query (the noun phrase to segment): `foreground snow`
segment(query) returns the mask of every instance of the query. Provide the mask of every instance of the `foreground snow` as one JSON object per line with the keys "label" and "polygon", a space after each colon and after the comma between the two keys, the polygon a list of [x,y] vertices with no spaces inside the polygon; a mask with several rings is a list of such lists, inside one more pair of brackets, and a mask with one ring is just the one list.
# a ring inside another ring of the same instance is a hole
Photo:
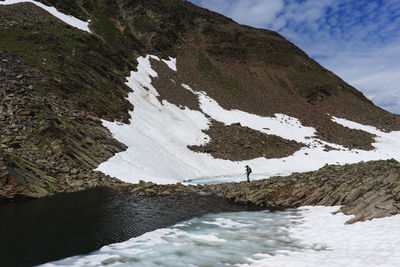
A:
{"label": "foreground snow", "polygon": [[400,255],[397,250],[400,245],[400,215],[344,226],[344,222],[351,218],[340,213],[333,216],[332,212],[337,211],[339,207],[303,207],[303,208],[271,213],[267,211],[257,212],[244,212],[211,214],[196,218],[165,228],[157,230],[129,240],[125,242],[105,246],[99,250],[88,255],[71,257],[57,262],[47,264],[44,266],[98,266],[102,265],[123,266],[254,266],[391,266],[398,266]]}
{"label": "foreground snow", "polygon": [[56,8],[48,6],[36,1],[30,0],[7,0],[0,2],[0,5],[9,5],[19,3],[27,2],[32,3],[43,9],[47,11],[54,16],[58,18],[67,24],[71,26],[87,32],[92,33],[91,32],[88,26],[90,22],[86,22],[78,19],[72,16],[59,12]]}
{"label": "foreground snow", "polygon": [[400,255],[397,250],[400,246],[400,229],[398,226],[400,222],[400,215],[347,225],[343,224],[353,216],[346,216],[341,213],[334,215],[328,214],[338,209],[334,207],[304,207],[300,209],[304,217],[302,222],[289,230],[292,237],[301,240],[301,246],[308,248],[304,251],[292,251],[283,249],[278,251],[277,255],[271,255],[259,253],[248,259],[252,264],[244,264],[240,266],[324,266],[399,266],[400,259]]}
{"label": "foreground snow", "polygon": [[[360,129],[377,135],[375,145],[376,149],[372,151],[350,150],[336,144],[331,144],[315,138],[315,128],[303,126],[298,119],[282,114],[277,114],[273,117],[264,117],[237,110],[227,110],[221,107],[218,103],[203,92],[194,91],[188,84],[181,84],[186,89],[197,95],[202,112],[179,107],[164,100],[159,101],[157,89],[151,85],[151,78],[157,77],[157,73],[151,68],[150,59],[161,60],[156,56],[138,57],[138,70],[129,76],[127,84],[134,91],[127,97],[134,106],[134,110],[130,114],[132,119],[130,124],[123,124],[116,122],[103,121],[103,125],[109,129],[115,138],[128,146],[127,151],[119,153],[99,166],[98,170],[127,182],[136,182],[140,180],[151,181],[159,183],[173,183],[190,179],[232,175],[241,175],[244,170],[244,165],[249,164],[255,173],[265,174],[266,177],[276,175],[287,175],[293,172],[315,171],[326,164],[341,164],[372,160],[394,158],[400,160],[400,132],[385,133],[369,126],[365,126],[339,118],[331,118],[336,122],[350,128]],[[275,159],[258,158],[251,160],[239,162],[217,159],[207,154],[194,152],[188,149],[186,145],[199,145],[206,144],[210,138],[201,131],[209,128],[210,118],[219,121],[227,125],[237,123],[261,132],[304,143],[308,145],[287,158]],[[177,71],[175,59],[163,60],[172,70]],[[338,150],[324,151],[325,144]]]}

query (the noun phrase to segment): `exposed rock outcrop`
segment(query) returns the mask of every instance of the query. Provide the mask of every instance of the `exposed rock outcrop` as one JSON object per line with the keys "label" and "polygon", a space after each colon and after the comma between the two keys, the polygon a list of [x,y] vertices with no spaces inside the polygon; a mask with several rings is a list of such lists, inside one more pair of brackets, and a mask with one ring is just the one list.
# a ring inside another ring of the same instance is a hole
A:
{"label": "exposed rock outcrop", "polygon": [[192,150],[198,152],[209,153],[215,158],[226,159],[236,161],[253,159],[258,157],[273,158],[281,158],[289,156],[301,149],[305,145],[292,140],[287,140],[278,136],[265,134],[247,127],[243,126],[239,123],[228,125],[215,121],[212,121],[210,128],[204,131],[211,139],[211,141],[205,145],[199,146],[187,146]]}
{"label": "exposed rock outcrop", "polygon": [[122,182],[98,172],[93,171],[101,162],[107,159],[115,153],[124,150],[125,146],[113,139],[111,135],[102,125],[100,119],[78,108],[68,100],[64,100],[50,93],[45,95],[36,91],[38,83],[48,83],[48,78],[41,70],[27,66],[24,61],[9,51],[0,49],[0,185],[0,202],[30,198],[38,198],[60,192],[81,190],[101,185],[114,185]]}

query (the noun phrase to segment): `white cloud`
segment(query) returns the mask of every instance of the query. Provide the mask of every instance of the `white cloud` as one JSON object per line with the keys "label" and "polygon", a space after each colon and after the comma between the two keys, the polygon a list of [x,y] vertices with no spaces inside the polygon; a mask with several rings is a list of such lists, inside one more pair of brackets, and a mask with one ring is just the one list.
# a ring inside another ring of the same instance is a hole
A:
{"label": "white cloud", "polygon": [[233,19],[237,22],[243,24],[250,25],[256,27],[261,27],[267,24],[271,23],[275,20],[278,13],[283,9],[284,5],[283,0],[239,0],[235,1],[225,0],[201,0],[200,5],[211,10],[221,13]]}
{"label": "white cloud", "polygon": [[385,109],[395,113],[399,113],[400,115],[400,92],[398,91],[384,91],[377,94],[377,95],[372,98],[372,100],[376,105],[380,106]]}
{"label": "white cloud", "polygon": [[252,25],[260,27],[266,24],[272,23],[275,19],[278,13],[282,10],[283,6],[283,0],[271,0],[267,1],[263,0],[259,0],[249,1],[242,0],[237,2],[237,6],[232,11],[232,15],[235,20],[239,21],[244,24]]}

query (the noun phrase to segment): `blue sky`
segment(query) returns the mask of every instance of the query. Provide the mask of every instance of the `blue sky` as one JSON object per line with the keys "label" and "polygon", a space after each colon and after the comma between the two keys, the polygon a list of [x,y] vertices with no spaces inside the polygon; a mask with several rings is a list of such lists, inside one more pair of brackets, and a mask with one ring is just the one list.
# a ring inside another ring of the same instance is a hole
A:
{"label": "blue sky", "polygon": [[209,0],[190,0],[195,4],[225,15],[240,23],[260,28],[267,28],[278,32],[298,46],[321,64],[335,73],[362,92],[376,104],[392,112],[400,114],[400,0],[359,0],[355,1],[345,0]]}

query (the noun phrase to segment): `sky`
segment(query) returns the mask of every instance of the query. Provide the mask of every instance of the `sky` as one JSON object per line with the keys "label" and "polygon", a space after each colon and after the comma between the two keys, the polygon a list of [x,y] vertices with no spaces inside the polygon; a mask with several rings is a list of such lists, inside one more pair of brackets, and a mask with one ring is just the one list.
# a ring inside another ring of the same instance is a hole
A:
{"label": "sky", "polygon": [[345,0],[190,0],[195,4],[222,14],[233,19],[238,23],[276,31],[295,44],[326,68],[334,72],[347,82],[362,92],[377,105],[394,113],[400,114],[400,0],[359,0],[355,1]]}

